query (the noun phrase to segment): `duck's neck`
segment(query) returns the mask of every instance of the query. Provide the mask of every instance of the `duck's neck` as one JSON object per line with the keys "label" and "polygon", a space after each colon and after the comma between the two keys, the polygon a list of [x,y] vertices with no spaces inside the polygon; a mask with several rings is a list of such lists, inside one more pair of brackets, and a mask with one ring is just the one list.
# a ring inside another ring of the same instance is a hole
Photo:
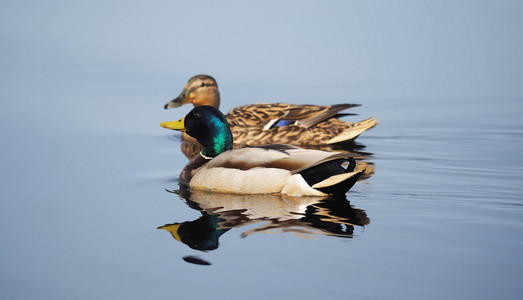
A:
{"label": "duck's neck", "polygon": [[220,154],[233,148],[233,139],[232,134],[227,124],[218,124],[214,129],[210,139],[209,139],[201,144],[204,148],[201,153],[205,157],[215,157]]}

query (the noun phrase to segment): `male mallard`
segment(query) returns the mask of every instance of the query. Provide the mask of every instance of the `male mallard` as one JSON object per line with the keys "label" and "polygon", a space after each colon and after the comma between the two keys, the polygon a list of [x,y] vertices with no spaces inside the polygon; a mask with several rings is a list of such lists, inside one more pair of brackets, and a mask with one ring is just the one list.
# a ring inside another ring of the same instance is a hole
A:
{"label": "male mallard", "polygon": [[[177,121],[163,122],[161,126],[170,129],[183,131],[197,140],[203,146],[203,152],[193,157],[180,174],[179,182],[181,186],[220,192],[242,194],[284,194],[296,196],[324,196],[329,194],[343,195],[353,186],[362,172],[352,172],[356,162],[350,158],[350,153],[330,152],[318,150],[304,149],[288,145],[272,145],[244,148],[232,150],[233,142],[233,137],[225,116],[217,109],[211,106],[198,106],[193,109],[183,118]],[[341,166],[347,161],[351,162],[346,169]]]}
{"label": "male mallard", "polygon": [[[341,121],[337,117],[346,115],[339,112],[352,107],[359,106],[359,104],[341,104],[325,106],[313,105],[298,105],[278,103],[262,103],[237,107],[226,114],[234,139],[235,146],[252,146],[276,143],[281,143],[306,146],[321,145],[328,145],[350,141],[365,131],[377,125],[377,120],[373,117],[354,123]],[[219,109],[220,97],[217,84],[213,77],[206,75],[198,75],[189,79],[183,90],[179,96],[165,105],[165,109],[177,107],[191,102],[196,107],[203,105],[209,105]],[[187,141],[186,137],[182,134],[182,138]]]}

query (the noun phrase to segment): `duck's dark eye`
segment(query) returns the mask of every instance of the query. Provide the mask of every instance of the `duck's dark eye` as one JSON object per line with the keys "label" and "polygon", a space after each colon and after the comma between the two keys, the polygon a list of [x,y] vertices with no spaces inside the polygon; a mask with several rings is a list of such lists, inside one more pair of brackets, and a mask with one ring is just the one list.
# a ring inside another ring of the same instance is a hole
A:
{"label": "duck's dark eye", "polygon": [[207,86],[206,85],[206,84],[202,82],[200,86],[201,87]]}
{"label": "duck's dark eye", "polygon": [[195,112],[193,116],[195,119],[200,119],[201,117],[200,113],[196,112]]}

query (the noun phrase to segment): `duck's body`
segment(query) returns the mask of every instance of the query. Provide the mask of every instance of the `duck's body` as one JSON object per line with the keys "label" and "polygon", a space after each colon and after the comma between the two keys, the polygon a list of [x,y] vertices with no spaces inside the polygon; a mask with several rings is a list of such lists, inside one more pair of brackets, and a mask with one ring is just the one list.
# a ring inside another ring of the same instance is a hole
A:
{"label": "duck's body", "polygon": [[[237,107],[226,114],[234,139],[234,143],[236,147],[248,145],[252,146],[276,143],[282,143],[296,145],[308,145],[313,146],[334,144],[353,140],[363,132],[377,125],[377,120],[372,117],[362,121],[354,123],[341,121],[338,117],[346,115],[339,112],[352,107],[359,106],[359,104],[342,104],[325,106],[315,105],[298,105],[279,103],[261,103]],[[219,109],[220,97],[216,81],[209,75],[198,75],[193,77],[188,81],[181,94],[175,99],[165,105],[165,109],[191,103],[195,106],[209,105]],[[186,136],[181,136],[186,141],[192,141]]]}
{"label": "duck's body", "polygon": [[355,123],[345,122],[336,118],[338,112],[359,105],[353,104],[343,104],[326,106],[306,105],[296,105],[280,103],[262,103],[242,106],[233,109],[225,115],[231,126],[231,130],[235,139],[235,144],[252,146],[275,143],[281,143],[305,146],[330,145],[352,140],[365,131],[377,125],[377,119],[371,118]]}
{"label": "duck's body", "polygon": [[[299,196],[323,196],[333,193],[331,186],[340,183],[343,187],[348,179],[356,181],[360,174],[355,172],[347,172],[337,161],[347,159],[349,155],[345,153],[334,153],[323,151],[298,148],[292,149],[278,150],[271,148],[253,147],[231,150],[223,153],[212,159],[206,158],[200,154],[193,158],[183,171],[180,177],[180,184],[189,186],[193,188],[227,193],[246,194],[281,194]],[[331,166],[324,168],[329,169],[336,168],[335,173],[313,174],[320,171],[309,170],[322,162],[332,162]]]}
{"label": "duck's body", "polygon": [[[184,131],[198,140],[204,150],[190,161],[180,175],[180,185],[192,188],[228,193],[247,194],[282,194],[298,196],[324,196],[330,194],[345,194],[357,180],[362,172],[353,172],[354,166],[354,160],[349,159],[350,153],[343,153],[304,149],[288,145],[270,145],[262,147],[252,147],[232,150],[233,137],[225,118],[217,109],[209,106],[200,106],[195,108],[184,118],[175,122],[163,122],[162,126],[171,129]],[[341,165],[350,160],[346,169]]]}

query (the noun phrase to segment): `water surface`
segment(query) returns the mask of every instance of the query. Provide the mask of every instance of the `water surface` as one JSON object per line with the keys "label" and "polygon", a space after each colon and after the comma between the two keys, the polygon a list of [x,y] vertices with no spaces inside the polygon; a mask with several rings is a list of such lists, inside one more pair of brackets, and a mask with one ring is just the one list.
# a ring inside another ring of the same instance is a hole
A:
{"label": "water surface", "polygon": [[[335,6],[305,3],[214,4],[182,5],[164,2],[124,6],[95,2],[85,4],[56,1],[44,3],[2,3],[2,67],[0,124],[1,128],[0,287],[3,299],[204,299],[212,297],[236,299],[299,298],[362,299],[520,299],[523,264],[523,105],[521,45],[521,5],[513,1],[459,1],[451,3],[409,2],[396,6],[386,1],[366,2],[337,2]],[[344,198],[331,201],[247,198],[231,199],[202,195],[197,199],[170,192],[178,189],[177,177],[186,162],[177,135],[158,126],[161,121],[180,119],[191,108],[163,111],[163,104],[177,95],[187,79],[200,72],[216,76],[223,99],[223,112],[237,105],[263,101],[321,104],[351,102],[362,103],[347,120],[376,116],[381,124],[356,139],[375,171],[368,179],[358,182]],[[203,236],[179,241],[172,235],[173,224]],[[199,22],[193,22],[194,10],[199,12]]]}

